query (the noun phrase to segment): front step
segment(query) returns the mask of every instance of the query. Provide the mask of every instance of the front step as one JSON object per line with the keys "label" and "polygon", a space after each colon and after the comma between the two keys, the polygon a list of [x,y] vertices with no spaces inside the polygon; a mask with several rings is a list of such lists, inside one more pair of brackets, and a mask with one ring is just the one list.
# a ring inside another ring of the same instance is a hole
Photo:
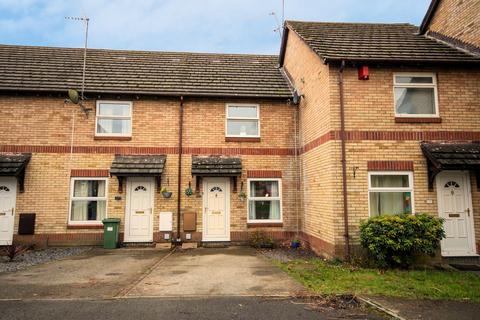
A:
{"label": "front step", "polygon": [[455,268],[456,269],[464,271],[480,271],[480,256],[467,256],[465,257],[443,257],[442,260],[445,263]]}
{"label": "front step", "polygon": [[230,241],[216,241],[212,242],[208,241],[210,242],[202,242],[202,247],[207,248],[226,248],[230,246]]}
{"label": "front step", "polygon": [[124,242],[123,244],[122,242],[122,247],[129,248],[154,248],[156,244],[153,242]]}

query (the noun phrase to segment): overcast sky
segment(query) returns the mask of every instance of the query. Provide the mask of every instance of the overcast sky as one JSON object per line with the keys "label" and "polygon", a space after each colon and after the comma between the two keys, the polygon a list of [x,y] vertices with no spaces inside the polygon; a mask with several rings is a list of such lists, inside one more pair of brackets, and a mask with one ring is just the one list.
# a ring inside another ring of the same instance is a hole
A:
{"label": "overcast sky", "polygon": [[[64,16],[90,16],[89,47],[123,49],[177,51],[278,54],[279,48],[279,35],[273,31],[276,27],[275,18],[268,13],[274,11],[281,20],[281,0],[0,0],[0,43],[11,44],[74,47],[81,47],[83,43],[83,28],[80,22],[64,20]],[[285,19],[316,21],[359,22],[406,22],[419,25],[431,0],[286,0]]]}

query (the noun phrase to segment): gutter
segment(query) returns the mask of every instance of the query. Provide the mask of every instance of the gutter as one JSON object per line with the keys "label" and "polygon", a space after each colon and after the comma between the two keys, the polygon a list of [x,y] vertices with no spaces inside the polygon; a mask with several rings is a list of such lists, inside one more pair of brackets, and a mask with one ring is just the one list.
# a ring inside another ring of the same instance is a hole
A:
{"label": "gutter", "polygon": [[282,38],[280,50],[279,55],[279,66],[280,68],[283,67],[285,55],[286,48],[289,30],[286,23],[285,24],[283,28]]}
{"label": "gutter", "polygon": [[440,0],[432,0],[419,28],[419,34],[425,34],[429,25],[431,20],[433,17],[438,6],[440,2]]}
{"label": "gutter", "polygon": [[179,138],[178,143],[179,153],[178,158],[179,156],[178,163],[178,179],[177,183],[178,187],[177,192],[178,192],[177,199],[177,225],[176,232],[177,230],[176,241],[176,245],[181,244],[182,240],[181,238],[180,227],[181,211],[180,213],[181,207],[181,188],[182,166],[183,140],[183,125],[184,107],[183,102],[184,104],[184,97],[180,95],[179,114]]}
{"label": "gutter", "polygon": [[342,176],[343,207],[344,232],[345,246],[345,258],[348,262],[350,259],[350,239],[349,232],[348,209],[347,180],[346,153],[345,121],[344,91],[344,78],[345,60],[342,60],[339,71],[339,92],[340,114],[340,122],[341,126],[340,130],[341,150]]}

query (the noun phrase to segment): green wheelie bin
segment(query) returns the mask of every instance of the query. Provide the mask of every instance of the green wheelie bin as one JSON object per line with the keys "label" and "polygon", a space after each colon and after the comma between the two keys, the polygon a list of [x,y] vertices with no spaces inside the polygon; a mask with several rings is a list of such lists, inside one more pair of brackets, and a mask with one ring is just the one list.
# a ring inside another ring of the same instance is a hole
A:
{"label": "green wheelie bin", "polygon": [[116,218],[106,218],[108,219],[103,219],[102,222],[104,226],[104,243],[103,248],[108,249],[114,249],[118,247],[118,246],[120,219]]}

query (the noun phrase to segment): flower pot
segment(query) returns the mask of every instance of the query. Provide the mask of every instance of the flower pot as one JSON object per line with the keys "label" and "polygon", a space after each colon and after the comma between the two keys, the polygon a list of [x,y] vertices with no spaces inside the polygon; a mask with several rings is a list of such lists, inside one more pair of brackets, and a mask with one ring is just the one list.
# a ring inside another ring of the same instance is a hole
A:
{"label": "flower pot", "polygon": [[298,241],[292,241],[291,243],[291,247],[292,249],[296,249],[300,247],[300,242]]}
{"label": "flower pot", "polygon": [[170,198],[171,198],[172,194],[172,192],[164,191],[163,193],[162,191],[162,196],[167,199]]}

